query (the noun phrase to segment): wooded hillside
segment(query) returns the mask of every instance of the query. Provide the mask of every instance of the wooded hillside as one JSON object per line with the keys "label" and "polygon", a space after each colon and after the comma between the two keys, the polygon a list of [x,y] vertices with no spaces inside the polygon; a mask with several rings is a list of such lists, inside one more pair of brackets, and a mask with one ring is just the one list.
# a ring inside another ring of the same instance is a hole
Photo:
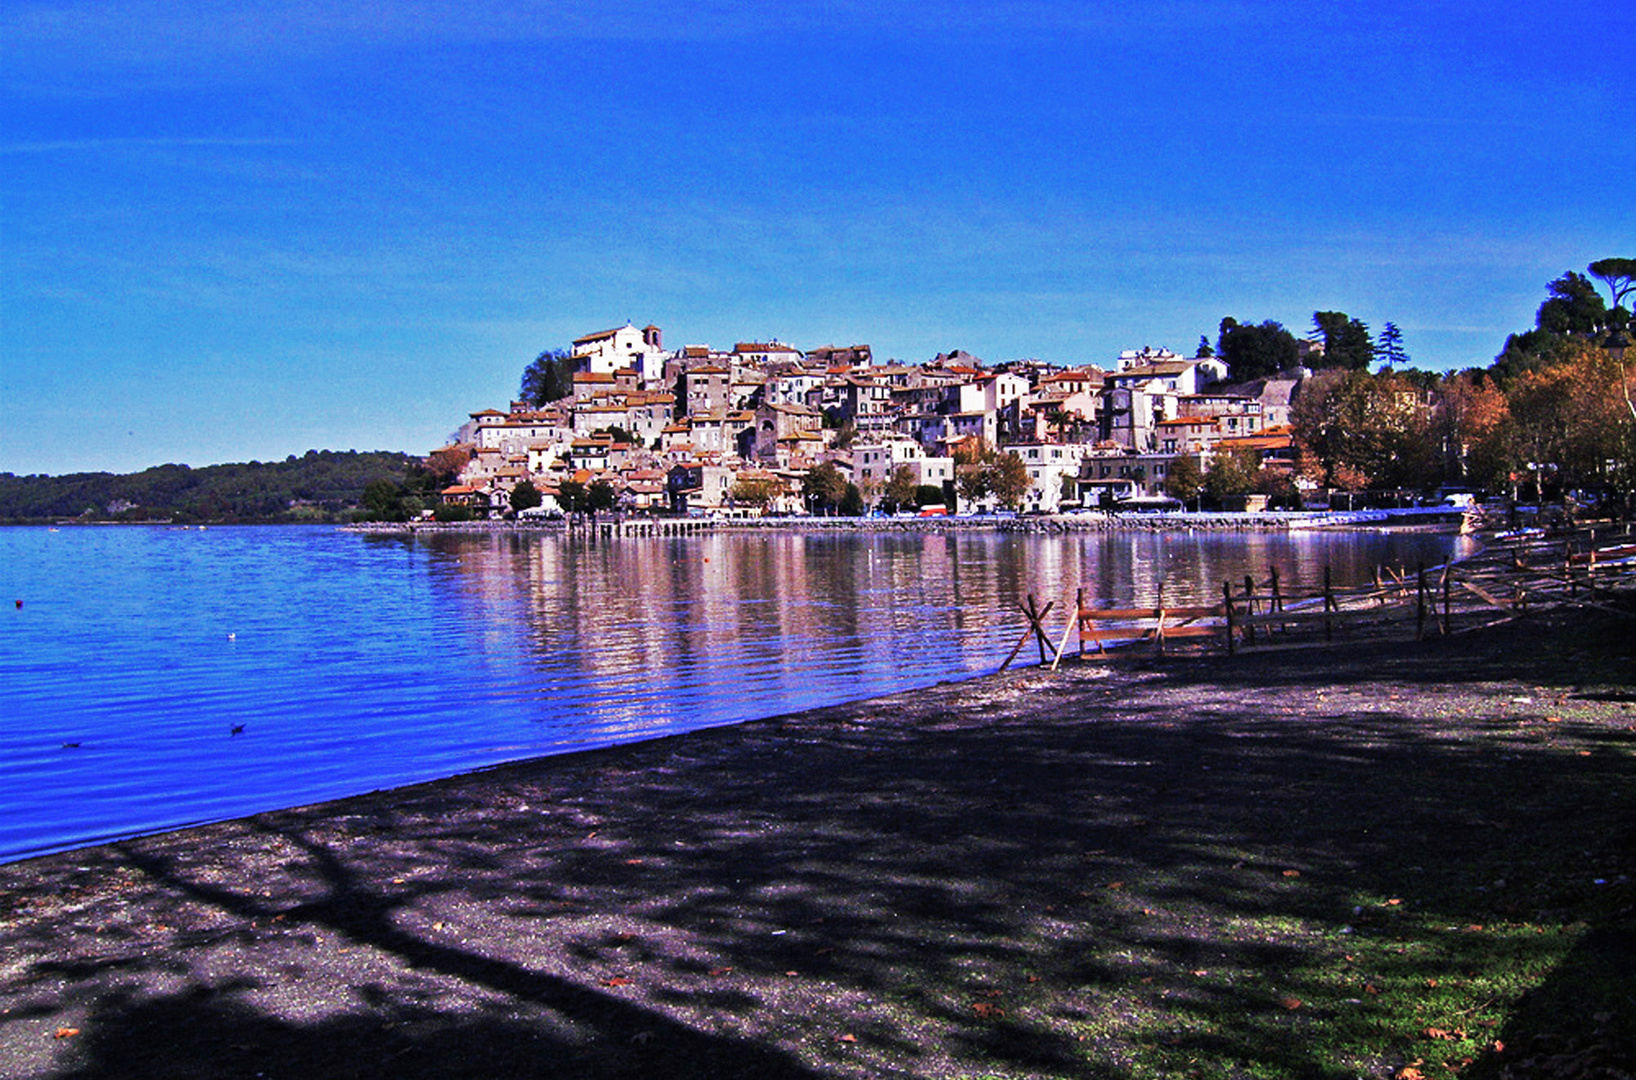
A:
{"label": "wooded hillside", "polygon": [[278,462],[253,462],[193,468],[176,464],[160,465],[135,474],[85,473],[57,476],[0,474],[0,522],[19,523],[72,519],[130,521],[168,520],[193,523],[335,521],[347,519],[360,505],[367,484],[383,480],[400,487],[422,468],[418,458],[398,452],[313,451]]}

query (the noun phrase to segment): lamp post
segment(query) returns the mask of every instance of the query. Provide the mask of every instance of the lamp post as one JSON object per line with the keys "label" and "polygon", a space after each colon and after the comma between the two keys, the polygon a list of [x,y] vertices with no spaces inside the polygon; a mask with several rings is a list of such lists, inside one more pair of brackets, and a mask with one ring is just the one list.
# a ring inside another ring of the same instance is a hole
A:
{"label": "lamp post", "polygon": [[1631,343],[1626,334],[1627,329],[1636,328],[1636,320],[1627,321],[1625,317],[1619,313],[1622,309],[1615,307],[1616,316],[1612,323],[1608,336],[1601,346],[1621,368],[1621,387],[1633,418],[1636,418],[1636,402],[1632,401],[1629,383],[1625,375],[1624,360]]}
{"label": "lamp post", "polygon": [[1632,343],[1625,335],[1625,327],[1620,325],[1623,320],[1615,320],[1603,345],[1603,349],[1611,355],[1616,362],[1623,363],[1626,352]]}

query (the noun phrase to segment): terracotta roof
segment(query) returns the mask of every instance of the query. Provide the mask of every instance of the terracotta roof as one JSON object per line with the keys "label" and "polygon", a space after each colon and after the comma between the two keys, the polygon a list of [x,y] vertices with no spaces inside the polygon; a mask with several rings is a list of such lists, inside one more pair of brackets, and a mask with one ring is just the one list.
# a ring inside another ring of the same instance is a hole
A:
{"label": "terracotta roof", "polygon": [[1293,445],[1293,439],[1288,433],[1269,435],[1263,433],[1251,436],[1237,436],[1224,438],[1217,441],[1216,445],[1218,449],[1259,449],[1264,450],[1285,448]]}
{"label": "terracotta roof", "polygon": [[1184,374],[1193,362],[1187,361],[1157,363],[1131,367],[1118,372],[1112,373],[1111,377],[1117,379],[1142,378],[1150,378]]}

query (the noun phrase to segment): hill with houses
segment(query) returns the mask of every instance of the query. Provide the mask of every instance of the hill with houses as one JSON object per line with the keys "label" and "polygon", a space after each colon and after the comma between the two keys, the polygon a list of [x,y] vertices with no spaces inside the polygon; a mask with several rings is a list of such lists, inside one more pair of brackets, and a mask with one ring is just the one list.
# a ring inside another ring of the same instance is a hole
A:
{"label": "hill with houses", "polygon": [[[916,365],[875,362],[868,344],[799,349],[780,342],[738,342],[728,351],[695,344],[667,352],[659,328],[627,326],[579,337],[570,352],[572,393],[547,402],[518,401],[472,413],[451,443],[431,455],[439,470],[455,474],[442,499],[485,515],[502,515],[535,500],[514,497],[522,485],[541,499],[534,514],[575,508],[569,496],[599,484],[615,505],[629,510],[698,514],[799,514],[821,509],[810,476],[827,467],[856,488],[863,506],[896,509],[925,503],[934,488],[949,510],[1013,508],[1053,513],[1164,495],[1168,473],[1180,458],[1202,471],[1225,452],[1253,456],[1255,467],[1290,479],[1294,468],[1289,411],[1306,369],[1232,385],[1222,360],[1149,348],[1121,353],[1110,368],[1013,361],[991,367],[959,350]],[[1016,456],[1027,479],[1009,489],[961,480],[997,454]]]}

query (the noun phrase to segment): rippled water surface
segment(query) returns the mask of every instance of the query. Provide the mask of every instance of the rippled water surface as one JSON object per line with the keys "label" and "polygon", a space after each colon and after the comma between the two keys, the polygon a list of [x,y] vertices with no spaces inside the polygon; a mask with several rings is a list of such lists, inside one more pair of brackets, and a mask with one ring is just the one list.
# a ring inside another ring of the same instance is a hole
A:
{"label": "rippled water surface", "polygon": [[907,533],[824,535],[760,532],[601,540],[541,535],[371,537],[318,528],[0,528],[4,639],[0,678],[0,860],[444,776],[504,761],[594,747],[849,700],[996,669],[1022,626],[1015,602],[1031,591],[1043,602],[1084,586],[1089,597],[1149,602],[1162,578],[1172,599],[1219,595],[1220,582],[1277,566],[1287,581],[1319,581],[1328,562],[1338,583],[1364,579],[1376,565],[1442,562],[1454,538],[1371,534],[1316,535]]}

